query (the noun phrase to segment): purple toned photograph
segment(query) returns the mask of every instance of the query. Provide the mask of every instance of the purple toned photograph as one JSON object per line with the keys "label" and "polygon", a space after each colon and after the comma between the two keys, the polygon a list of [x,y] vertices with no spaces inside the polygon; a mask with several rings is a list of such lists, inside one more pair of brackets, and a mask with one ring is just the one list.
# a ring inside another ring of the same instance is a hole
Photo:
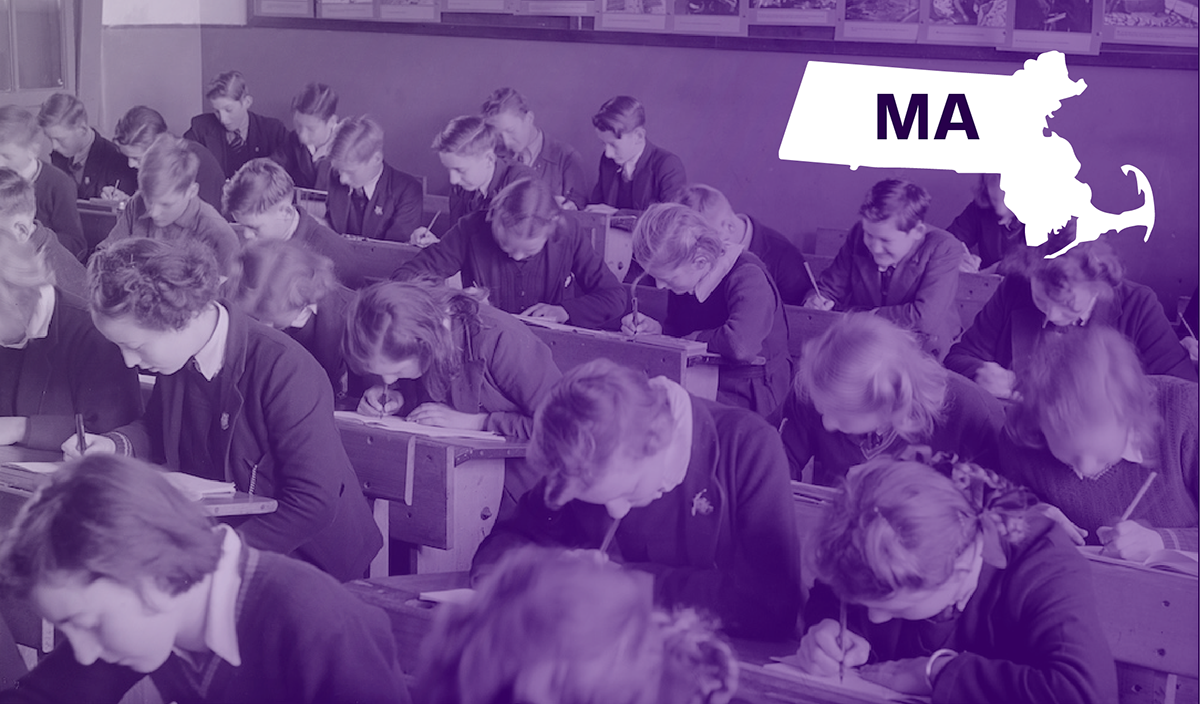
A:
{"label": "purple toned photograph", "polygon": [[1088,33],[1092,31],[1093,6],[1091,0],[1012,0],[1016,6],[1014,29],[1049,32]]}
{"label": "purple toned photograph", "polygon": [[1008,0],[989,0],[982,2],[975,0],[930,0],[929,23],[937,25],[968,26],[999,28],[1005,27]]}
{"label": "purple toned photograph", "polygon": [[1104,22],[1105,26],[1118,27],[1165,28],[1197,31],[1200,17],[1196,0],[1108,0],[1105,5]]}
{"label": "purple toned photograph", "polygon": [[739,10],[738,0],[675,0],[675,16],[687,15],[704,16],[724,16],[729,17],[737,15]]}
{"label": "purple toned photograph", "polygon": [[847,0],[845,16],[845,20],[863,22],[913,24],[917,23],[919,4],[916,0]]}
{"label": "purple toned photograph", "polygon": [[664,0],[604,0],[604,12],[611,13],[661,15],[666,14],[666,6]]}
{"label": "purple toned photograph", "polygon": [[831,11],[836,9],[836,0],[750,0],[750,7],[753,9],[777,9],[800,10],[824,10]]}

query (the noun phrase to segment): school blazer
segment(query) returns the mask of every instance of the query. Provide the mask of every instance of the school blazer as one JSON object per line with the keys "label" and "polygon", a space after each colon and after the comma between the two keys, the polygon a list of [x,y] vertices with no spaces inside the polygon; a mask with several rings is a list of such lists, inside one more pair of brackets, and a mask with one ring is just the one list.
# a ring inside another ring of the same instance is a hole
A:
{"label": "school blazer", "polygon": [[329,158],[325,157],[314,163],[312,159],[312,155],[307,146],[300,142],[297,134],[293,131],[289,131],[276,159],[285,169],[292,178],[296,187],[326,191],[329,190],[331,169]]}
{"label": "school blazer", "polygon": [[135,370],[126,367],[118,348],[102,336],[93,324],[85,302],[56,289],[53,311],[46,338],[29,341],[25,349],[0,348],[0,390],[1,397],[12,393],[14,404],[12,413],[29,419],[23,446],[57,451],[62,442],[75,433],[74,413],[83,413],[85,427],[89,432],[104,433],[140,417],[142,409],[140,385]]}
{"label": "school blazer", "polygon": [[961,244],[947,231],[930,227],[925,237],[895,269],[888,292],[888,305],[883,306],[880,271],[864,243],[862,223],[857,221],[833,262],[819,277],[820,292],[836,302],[835,309],[841,311],[870,310],[898,325],[918,333],[924,349],[940,359],[944,357],[961,330],[960,318],[955,302],[959,280],[958,267],[962,257]]}
{"label": "school blazer", "polygon": [[[82,178],[77,184],[77,198],[82,199],[97,198],[101,196],[102,189],[107,186],[114,186],[130,196],[138,190],[137,171],[129,166],[128,159],[117,146],[94,131],[95,137],[84,163]],[[69,176],[72,174],[72,159],[53,151],[51,155],[51,163]]]}
{"label": "school blazer", "polygon": [[230,152],[226,136],[227,131],[215,114],[206,112],[192,118],[190,127],[183,137],[204,145],[212,154],[220,165],[226,178],[231,178],[245,162],[251,159],[263,157],[271,157],[282,149],[287,133],[283,123],[277,119],[260,115],[254,112],[249,112],[249,125],[247,131],[246,141],[250,148],[245,160],[236,159]]}
{"label": "school blazer", "polygon": [[[235,526],[250,546],[303,558],[341,581],[361,578],[383,542],[333,420],[333,395],[323,369],[309,353],[287,335],[250,319],[235,308],[229,308],[229,329],[223,369],[213,381],[221,384],[219,405],[225,479],[234,483],[238,490],[273,497],[280,503],[276,512],[249,517]],[[143,418],[116,431],[118,448],[127,443],[133,455],[179,469],[186,383],[185,371],[158,377]]]}
{"label": "school blazer", "polygon": [[[687,179],[683,163],[678,156],[647,141],[635,168],[631,185],[633,209],[644,210],[653,203],[668,202],[679,189],[686,185]],[[602,154],[599,164],[599,177],[589,203],[616,206],[621,182],[621,166]]]}
{"label": "school blazer", "polygon": [[85,236],[77,206],[76,185],[73,178],[51,164],[42,162],[38,173],[34,180],[36,211],[35,218],[56,234],[61,244],[82,262],[86,262],[94,243],[89,243]]}
{"label": "school blazer", "polygon": [[347,233],[350,205],[350,189],[341,182],[334,170],[329,176],[329,192],[327,200],[327,217],[334,232],[345,234],[357,234],[367,238],[409,243],[413,231],[420,227],[423,207],[423,189],[420,180],[385,163],[381,175],[364,213],[362,233]]}
{"label": "school blazer", "polygon": [[496,195],[507,186],[520,180],[539,178],[537,172],[530,167],[501,158],[497,158],[492,179],[489,183],[486,197],[478,191],[468,191],[457,185],[452,186],[449,197],[449,218],[447,222],[452,226],[462,218],[476,211],[486,211]]}
{"label": "school blazer", "polygon": [[587,203],[588,189],[582,159],[579,153],[571,146],[552,138],[543,131],[543,146],[537,157],[530,166],[550,188],[552,194],[562,196],[576,205],[581,211]]}

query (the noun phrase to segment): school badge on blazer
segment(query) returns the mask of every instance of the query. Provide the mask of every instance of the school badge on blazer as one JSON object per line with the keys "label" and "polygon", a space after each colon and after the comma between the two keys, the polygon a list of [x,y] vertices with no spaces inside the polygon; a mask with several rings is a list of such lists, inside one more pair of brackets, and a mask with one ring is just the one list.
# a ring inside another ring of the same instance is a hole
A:
{"label": "school badge on blazer", "polygon": [[230,422],[229,414],[223,412],[220,417],[220,426],[223,431],[229,430],[229,420]]}
{"label": "school badge on blazer", "polygon": [[383,210],[382,206],[378,205],[374,207],[374,211],[375,215],[380,216],[384,215],[383,214]]}
{"label": "school badge on blazer", "polygon": [[691,514],[693,517],[697,515],[708,515],[712,513],[714,508],[709,500],[704,496],[708,489],[704,489],[694,496],[692,500]]}

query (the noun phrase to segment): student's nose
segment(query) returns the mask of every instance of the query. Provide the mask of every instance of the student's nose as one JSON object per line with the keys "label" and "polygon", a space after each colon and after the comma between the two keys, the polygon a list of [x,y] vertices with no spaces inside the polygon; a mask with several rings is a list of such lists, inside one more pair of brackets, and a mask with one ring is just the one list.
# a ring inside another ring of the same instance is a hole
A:
{"label": "student's nose", "polygon": [[128,158],[128,163],[129,167],[136,170],[140,168],[140,164],[139,160],[132,158]]}
{"label": "student's nose", "polygon": [[339,179],[342,184],[348,187],[352,187],[351,180],[346,172],[339,172]]}
{"label": "student's nose", "polygon": [[604,153],[606,157],[612,160],[616,160],[614,148],[610,145],[606,145],[605,148]]}
{"label": "student's nose", "polygon": [[452,185],[458,186],[462,186],[462,177],[456,172],[452,171],[449,175],[449,179]]}
{"label": "student's nose", "polygon": [[868,619],[873,623],[879,624],[888,622],[894,617],[888,612],[881,610],[868,608]]}
{"label": "student's nose", "polygon": [[132,351],[122,349],[121,352],[125,365],[129,368],[136,368],[141,361],[139,355]]}
{"label": "student's nose", "polygon": [[88,666],[96,662],[100,657],[102,650],[97,640],[85,632],[72,629],[63,629],[70,643],[75,657],[79,665]]}
{"label": "student's nose", "polygon": [[664,289],[668,289],[669,287],[668,283],[660,278],[655,279],[655,284],[656,288],[661,290]]}
{"label": "student's nose", "polygon": [[389,386],[395,383],[400,377],[394,374],[388,375],[381,375],[381,379],[382,379],[385,385]]}
{"label": "student's nose", "polygon": [[838,432],[839,430],[838,426],[835,420],[831,417],[822,415],[822,421],[823,427],[829,432]]}

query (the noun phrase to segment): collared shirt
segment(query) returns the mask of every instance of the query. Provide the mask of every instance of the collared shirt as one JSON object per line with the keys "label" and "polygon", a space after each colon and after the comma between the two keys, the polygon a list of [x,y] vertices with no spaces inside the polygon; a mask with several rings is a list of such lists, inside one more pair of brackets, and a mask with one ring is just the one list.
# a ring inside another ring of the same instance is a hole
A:
{"label": "collared shirt", "polygon": [[95,129],[89,128],[88,133],[88,137],[86,143],[77,154],[72,157],[72,166],[74,171],[81,174],[75,178],[77,182],[82,178],[81,173],[86,163],[91,148],[95,142],[96,136]]}
{"label": "collared shirt", "polygon": [[678,486],[685,478],[690,461],[690,455],[692,444],[693,422],[691,398],[685,389],[680,385],[663,376],[658,376],[649,381],[651,386],[664,389],[667,394],[669,407],[673,421],[673,429],[669,446],[662,452],[663,480],[663,490],[664,494]]}
{"label": "collared shirt", "polygon": [[[234,667],[241,666],[240,650],[236,630],[236,610],[242,579],[238,566],[243,543],[235,530],[226,525],[218,525],[213,529],[223,535],[221,554],[216,568],[212,574],[204,626],[204,642],[208,649]],[[173,652],[186,660],[190,661],[187,652],[173,647]]]}
{"label": "collared shirt", "polygon": [[635,155],[622,165],[622,175],[626,181],[631,181],[638,162],[643,154],[645,149],[645,142]]}
{"label": "collared shirt", "polygon": [[40,173],[42,160],[35,158],[23,169],[18,172],[25,180],[33,183],[37,178]]}
{"label": "collared shirt", "polygon": [[53,313],[55,301],[55,292],[53,286],[47,285],[39,287],[39,298],[35,305],[34,310],[26,329],[25,338],[18,343],[2,346],[12,349],[24,349],[29,341],[44,338],[48,335],[48,331]]}
{"label": "collared shirt", "polygon": [[382,175],[383,171],[382,168],[379,173],[371,180],[365,184],[362,188],[368,202],[372,199]]}
{"label": "collared shirt", "polygon": [[531,142],[518,156],[518,161],[525,165],[532,165],[537,159],[544,145],[544,133],[539,129]]}
{"label": "collared shirt", "polygon": [[229,322],[228,311],[219,303],[214,303],[217,309],[218,317],[214,331],[203,347],[195,354],[193,358],[200,372],[210,382],[222,369],[225,355],[226,341],[228,336]]}
{"label": "collared shirt", "polygon": [[290,223],[283,239],[286,241],[291,239],[297,230],[300,222],[300,212],[294,207],[292,207]]}

